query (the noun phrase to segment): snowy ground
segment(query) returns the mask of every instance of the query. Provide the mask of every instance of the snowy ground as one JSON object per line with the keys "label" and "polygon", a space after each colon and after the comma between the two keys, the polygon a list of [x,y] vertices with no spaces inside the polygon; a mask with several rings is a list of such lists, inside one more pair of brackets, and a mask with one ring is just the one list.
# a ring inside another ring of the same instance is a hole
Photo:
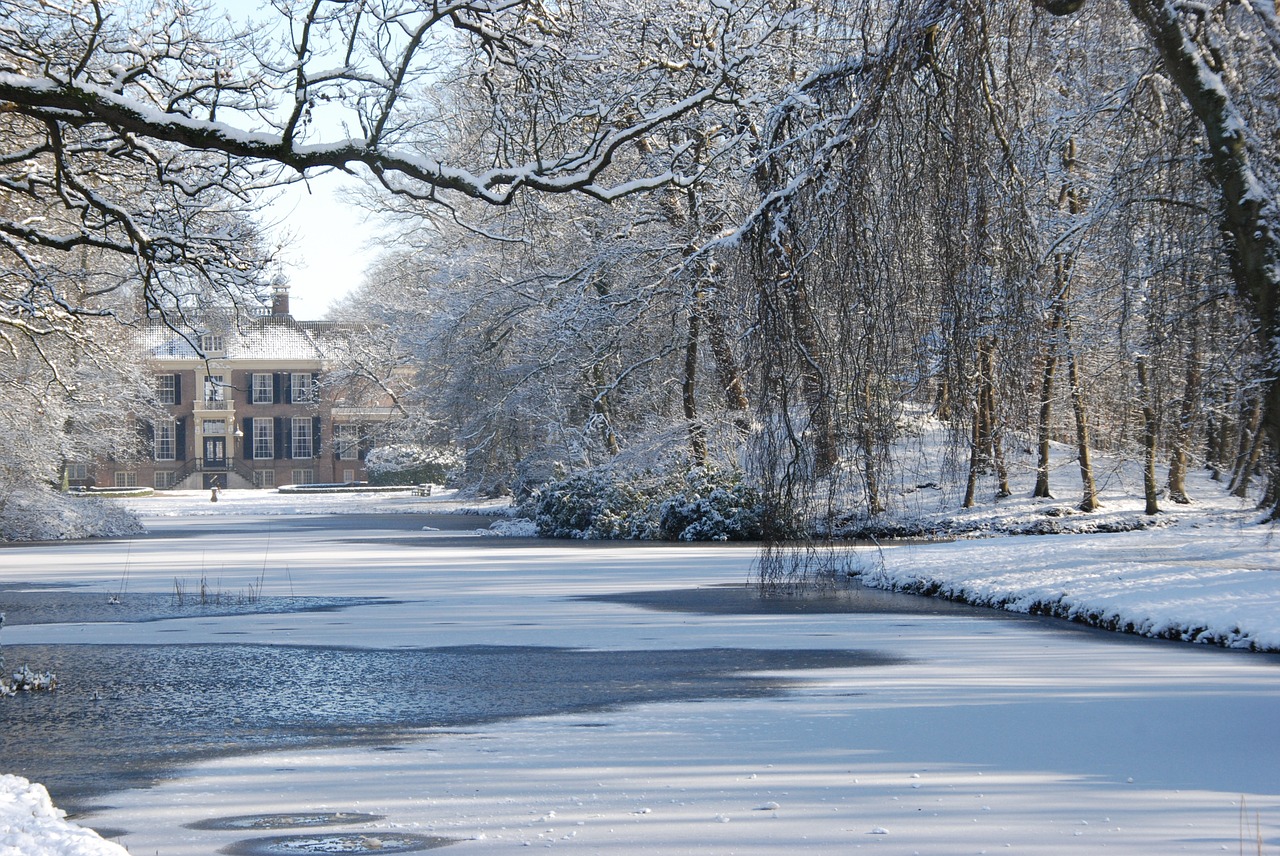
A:
{"label": "snowy ground", "polygon": [[[361,511],[424,512],[455,502],[449,497],[291,497],[230,491],[214,506],[203,493],[134,501],[154,531],[191,527],[193,536],[0,549],[0,581],[56,581],[113,593],[126,577],[131,590],[161,591],[210,567],[228,590],[264,579],[268,595],[292,588],[323,596],[387,596],[404,602],[326,613],[151,622],[6,627],[4,644],[53,642],[184,643],[237,641],[345,646],[554,645],[611,651],[721,647],[862,649],[908,658],[901,664],[805,673],[796,690],[775,698],[675,703],[521,720],[424,735],[382,751],[354,748],[265,752],[202,763],[154,788],[112,794],[82,822],[107,832],[135,855],[204,856],[253,837],[243,829],[193,829],[190,824],[269,813],[320,816],[329,811],[380,815],[353,825],[317,827],[310,852],[346,840],[347,852],[387,852],[407,833],[457,841],[448,849],[484,855],[529,845],[596,854],[846,853],[859,848],[893,854],[1258,852],[1280,850],[1280,660],[1276,656],[1089,632],[1057,632],[1051,622],[953,615],[721,614],[652,611],[575,596],[746,583],[755,553],[748,547],[655,547],[469,543],[423,531],[412,544],[400,533],[363,536],[287,526],[286,515]],[[1247,511],[1199,486],[1201,502],[1164,517],[1160,527],[1139,532],[1004,538],[884,547],[856,560],[878,584],[936,588],[1018,609],[1049,603],[1144,630],[1260,647],[1280,647],[1280,551]],[[78,850],[24,782],[0,778],[0,855],[120,853],[106,842]],[[1010,515],[1041,513],[1043,504],[1005,504]],[[227,517],[255,524],[228,534]],[[32,829],[43,830],[44,851],[30,845]]]}

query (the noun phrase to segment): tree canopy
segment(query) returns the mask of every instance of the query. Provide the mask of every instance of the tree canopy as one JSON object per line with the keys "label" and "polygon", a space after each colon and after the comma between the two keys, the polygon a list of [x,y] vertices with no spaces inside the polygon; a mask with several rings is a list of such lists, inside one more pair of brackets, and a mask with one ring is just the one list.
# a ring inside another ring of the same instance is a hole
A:
{"label": "tree canopy", "polygon": [[953,471],[965,505],[1007,492],[1010,465],[1036,468],[1038,495],[1050,494],[1050,445],[1074,448],[1083,510],[1097,505],[1091,454],[1099,450],[1143,461],[1148,511],[1189,499],[1179,479],[1189,465],[1209,466],[1280,515],[1280,310],[1278,95],[1280,32],[1272,3],[1204,5],[1162,0],[840,0],[819,8],[777,0],[599,0],[551,5],[525,0],[420,4],[395,0],[276,2],[264,19],[239,25],[203,6],[14,0],[0,14],[0,229],[6,329],[54,368],[58,360],[37,344],[64,327],[73,341],[98,342],[88,323],[158,312],[175,319],[211,300],[252,301],[272,263],[249,216],[260,191],[317,170],[344,169],[368,179],[367,203],[397,229],[398,244],[345,309],[387,321],[386,364],[419,371],[420,384],[403,398],[406,432],[462,444],[470,483],[539,485],[577,468],[747,468],[780,519],[875,520],[901,496],[910,426],[926,415],[948,427]]}

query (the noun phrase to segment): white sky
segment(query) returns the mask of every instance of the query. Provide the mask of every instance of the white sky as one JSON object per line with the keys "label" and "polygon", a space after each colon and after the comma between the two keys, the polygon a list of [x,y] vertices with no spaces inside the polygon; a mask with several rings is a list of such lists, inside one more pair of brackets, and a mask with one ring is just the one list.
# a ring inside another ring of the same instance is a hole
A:
{"label": "white sky", "polygon": [[[369,246],[375,230],[358,208],[340,198],[342,188],[356,186],[356,179],[334,172],[309,176],[308,180],[278,191],[279,198],[265,211],[264,224],[273,243],[280,243],[283,272],[291,285],[291,314],[302,320],[316,320],[324,317],[333,303],[360,285],[365,270],[376,254]],[[233,22],[254,21],[260,26],[279,27],[279,14],[265,5],[264,0],[215,0],[214,9],[221,8]],[[350,132],[342,127],[343,117],[321,109],[312,118],[326,130],[319,137],[330,141],[348,136]]]}
{"label": "white sky", "polygon": [[355,179],[331,172],[281,190],[279,199],[268,209],[273,241],[281,241],[283,269],[291,287],[290,302],[292,315],[302,320],[322,319],[333,303],[361,284],[364,271],[377,253],[370,245],[376,226],[366,221],[364,213],[341,197],[343,188],[355,186]]}

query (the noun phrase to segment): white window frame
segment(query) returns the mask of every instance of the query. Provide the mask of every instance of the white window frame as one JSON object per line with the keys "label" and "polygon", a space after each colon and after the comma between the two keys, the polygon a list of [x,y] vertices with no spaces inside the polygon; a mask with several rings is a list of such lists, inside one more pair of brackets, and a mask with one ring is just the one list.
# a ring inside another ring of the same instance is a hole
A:
{"label": "white window frame", "polygon": [[291,458],[297,460],[313,459],[315,446],[313,435],[313,427],[312,416],[292,417],[291,436]]}
{"label": "white window frame", "polygon": [[315,473],[314,469],[293,469],[291,474],[292,478],[292,484],[297,485],[305,485],[315,483]]}
{"label": "white window frame", "polygon": [[272,469],[253,470],[253,483],[256,488],[271,488],[275,487],[275,471]]}
{"label": "white window frame", "polygon": [[225,349],[225,340],[223,335],[214,333],[201,334],[200,340],[201,350],[207,354],[214,353],[222,353]]}
{"label": "white window frame", "polygon": [[202,434],[208,436],[225,436],[227,433],[227,424],[225,419],[202,419]]}
{"label": "white window frame", "polygon": [[171,470],[157,470],[154,474],[154,487],[157,489],[171,489],[176,485],[175,476],[175,471]]}
{"label": "white window frame", "polygon": [[176,375],[171,373],[161,374],[156,376],[156,395],[158,403],[165,405],[175,405],[177,402],[177,386]]}
{"label": "white window frame", "polygon": [[274,404],[273,375],[269,373],[251,373],[251,404]]}
{"label": "white window frame", "polygon": [[65,466],[66,475],[68,480],[77,481],[85,481],[89,478],[88,464],[83,462],[68,462]]}
{"label": "white window frame", "polygon": [[132,488],[137,487],[137,473],[133,471],[115,471],[113,477],[113,483],[116,488]]}
{"label": "white window frame", "polygon": [[176,457],[176,420],[168,420],[159,420],[154,423],[154,436],[153,443],[154,461],[174,461]]}
{"label": "white window frame", "polygon": [[335,448],[338,453],[338,459],[345,461],[359,460],[359,431],[357,425],[345,423],[334,425],[334,432]]}
{"label": "white window frame", "polygon": [[294,403],[303,403],[315,401],[315,387],[313,375],[309,373],[290,373],[290,400]]}
{"label": "white window frame", "polygon": [[251,419],[252,447],[252,459],[257,460],[270,460],[275,458],[275,440],[274,421],[270,418],[255,417]]}
{"label": "white window frame", "polygon": [[225,395],[224,376],[220,375],[206,375],[204,383],[204,400],[206,403],[211,402],[221,402],[225,400]]}

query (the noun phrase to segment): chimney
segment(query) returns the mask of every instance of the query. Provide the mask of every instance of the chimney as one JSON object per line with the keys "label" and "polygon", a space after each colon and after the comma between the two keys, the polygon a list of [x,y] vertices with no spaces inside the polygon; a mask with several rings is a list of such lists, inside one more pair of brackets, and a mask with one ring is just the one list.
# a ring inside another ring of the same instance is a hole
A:
{"label": "chimney", "polygon": [[273,317],[279,317],[290,315],[289,297],[289,288],[288,284],[278,283],[272,285],[272,304],[271,313]]}

